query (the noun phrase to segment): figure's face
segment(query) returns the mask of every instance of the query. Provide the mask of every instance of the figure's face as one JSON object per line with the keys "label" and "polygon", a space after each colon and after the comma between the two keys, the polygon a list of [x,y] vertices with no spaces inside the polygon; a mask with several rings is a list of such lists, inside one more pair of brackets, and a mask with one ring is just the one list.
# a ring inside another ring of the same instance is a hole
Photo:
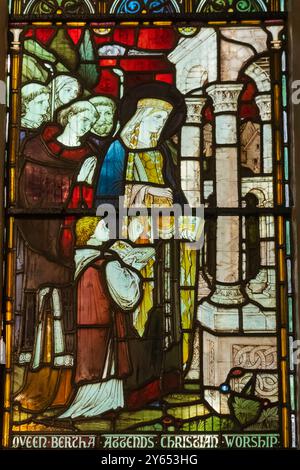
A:
{"label": "figure's face", "polygon": [[101,242],[105,242],[109,240],[110,238],[110,233],[108,228],[104,220],[100,220],[96,228],[94,233],[94,237]]}
{"label": "figure's face", "polygon": [[37,96],[27,104],[27,113],[30,115],[42,115],[46,114],[49,110],[50,105],[49,94],[45,93],[41,93],[41,94]]}
{"label": "figure's face", "polygon": [[71,114],[68,120],[68,125],[71,131],[75,133],[78,136],[82,136],[86,134],[86,133],[90,131],[94,123],[94,115],[91,115],[91,112],[87,110],[88,111],[83,111],[73,115]]}
{"label": "figure's face", "polygon": [[62,88],[59,92],[58,95],[59,99],[62,104],[66,104],[70,102],[76,98],[79,94],[80,89],[78,83],[74,82],[75,83],[68,83],[64,86]]}
{"label": "figure's face", "polygon": [[113,128],[114,111],[112,106],[106,105],[100,105],[96,107],[99,117],[96,122],[93,128],[93,132],[98,135],[102,137],[108,136],[112,130]]}
{"label": "figure's face", "polygon": [[154,133],[158,133],[162,130],[165,123],[168,117],[168,115],[167,111],[162,110],[158,110],[143,118],[143,123],[149,132]]}

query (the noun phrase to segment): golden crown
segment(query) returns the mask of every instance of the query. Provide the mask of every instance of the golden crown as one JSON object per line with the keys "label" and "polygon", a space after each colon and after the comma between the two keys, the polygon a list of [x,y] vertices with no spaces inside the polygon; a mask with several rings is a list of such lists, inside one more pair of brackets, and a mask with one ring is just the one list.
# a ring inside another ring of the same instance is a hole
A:
{"label": "golden crown", "polygon": [[150,98],[143,98],[138,101],[137,106],[138,109],[148,107],[155,108],[171,112],[173,108],[173,106],[168,102],[160,99]]}

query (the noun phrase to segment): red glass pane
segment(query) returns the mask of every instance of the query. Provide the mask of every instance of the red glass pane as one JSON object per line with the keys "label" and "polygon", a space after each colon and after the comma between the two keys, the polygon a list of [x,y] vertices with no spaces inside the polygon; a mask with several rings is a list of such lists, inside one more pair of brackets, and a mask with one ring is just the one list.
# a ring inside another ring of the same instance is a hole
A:
{"label": "red glass pane", "polygon": [[204,117],[206,121],[212,121],[213,117],[213,113],[211,108],[212,107],[208,106],[204,109]]}
{"label": "red glass pane", "polygon": [[152,401],[159,399],[161,393],[160,388],[160,384],[159,380],[155,380],[155,381],[149,384],[141,390],[135,391],[130,394],[127,400],[127,406],[129,410],[133,410],[138,409],[142,406]]}
{"label": "red glass pane", "polygon": [[137,31],[133,28],[119,28],[115,30],[114,35],[114,41],[117,42],[131,46],[135,45],[135,31]]}
{"label": "red glass pane", "polygon": [[120,61],[120,66],[126,71],[156,71],[164,70],[168,69],[168,66],[164,60],[158,59],[140,59],[135,58],[131,59],[124,59]]}
{"label": "red glass pane", "polygon": [[99,65],[102,66],[106,67],[109,66],[116,66],[117,64],[117,60],[113,59],[102,59],[99,61]]}
{"label": "red glass pane", "polygon": [[68,29],[68,33],[75,45],[76,44],[79,42],[79,41],[81,37],[82,33],[83,30],[78,28],[71,28],[73,29]]}
{"label": "red glass pane", "polygon": [[73,255],[74,245],[74,243],[72,227],[75,221],[75,217],[71,216],[65,218],[64,225],[62,229],[59,242],[60,244],[60,248],[61,254],[64,258],[69,259],[71,259]]}
{"label": "red glass pane", "polygon": [[247,85],[245,90],[243,94],[242,95],[242,101],[251,101],[253,98],[256,92],[256,88],[254,84],[250,82]]}
{"label": "red glass pane", "polygon": [[146,83],[152,82],[154,79],[154,74],[144,73],[136,74],[138,73],[127,73],[125,77],[125,82],[126,88],[130,88]]}
{"label": "red glass pane", "polygon": [[100,80],[98,84],[95,88],[94,91],[97,93],[102,93],[112,95],[117,97],[119,94],[119,80],[117,76],[115,74],[108,70],[102,70],[101,72],[101,76]]}
{"label": "red glass pane", "polygon": [[87,186],[83,186],[82,189],[82,195],[83,199],[85,202],[88,208],[92,208],[93,204],[93,188]]}
{"label": "red glass pane", "polygon": [[174,79],[172,74],[156,74],[155,79],[158,81],[166,82],[167,83],[172,84],[174,83]]}
{"label": "red glass pane", "polygon": [[78,185],[73,188],[72,195],[70,199],[70,201],[68,205],[68,208],[77,208],[79,207],[80,195],[80,188]]}
{"label": "red glass pane", "polygon": [[140,30],[138,41],[138,47],[144,49],[159,49],[166,50],[170,49],[174,46],[175,42],[175,35],[173,29],[161,28],[144,28]]}
{"label": "red glass pane", "polygon": [[31,29],[30,29],[26,32],[25,37],[33,37],[34,33],[35,32]]}
{"label": "red glass pane", "polygon": [[259,115],[258,109],[256,105],[254,104],[242,104],[240,108],[240,117],[243,118],[257,118]]}
{"label": "red glass pane", "polygon": [[41,42],[41,43],[46,44],[51,40],[54,35],[56,31],[57,30],[51,29],[42,28],[40,29],[36,29],[35,31],[36,39]]}
{"label": "red glass pane", "polygon": [[180,378],[178,372],[169,372],[162,376],[161,380],[154,380],[145,386],[136,391],[131,392],[128,396],[127,401],[127,406],[129,410],[137,409],[143,406],[152,401],[158,400],[161,396],[161,394],[178,390],[180,383]]}
{"label": "red glass pane", "polygon": [[112,37],[110,36],[104,36],[104,37],[102,36],[94,35],[94,40],[95,44],[102,44],[112,42]]}

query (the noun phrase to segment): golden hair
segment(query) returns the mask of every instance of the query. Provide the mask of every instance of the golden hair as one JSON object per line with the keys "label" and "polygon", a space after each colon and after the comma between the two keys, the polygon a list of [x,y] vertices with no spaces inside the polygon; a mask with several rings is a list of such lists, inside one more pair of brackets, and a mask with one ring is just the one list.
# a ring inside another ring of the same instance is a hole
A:
{"label": "golden hair", "polygon": [[173,108],[172,104],[162,99],[150,98],[143,98],[138,101],[137,105],[137,109],[146,108],[155,108],[156,111],[158,109],[166,111],[169,113],[171,112]]}
{"label": "golden hair", "polygon": [[[133,149],[137,148],[138,138],[140,131],[140,127],[141,123],[145,117],[151,116],[159,110],[165,111],[169,117],[169,115],[172,109],[172,105],[162,100],[156,99],[143,99],[138,102],[138,106],[136,111],[132,118],[126,123],[121,133],[121,137],[124,142],[128,147]],[[162,126],[161,131],[151,134],[151,146],[156,147],[161,132],[164,126]]]}
{"label": "golden hair", "polygon": [[101,217],[82,217],[77,221],[75,230],[76,234],[76,245],[79,246],[86,246],[88,241],[94,233],[96,228],[98,224],[101,219]]}

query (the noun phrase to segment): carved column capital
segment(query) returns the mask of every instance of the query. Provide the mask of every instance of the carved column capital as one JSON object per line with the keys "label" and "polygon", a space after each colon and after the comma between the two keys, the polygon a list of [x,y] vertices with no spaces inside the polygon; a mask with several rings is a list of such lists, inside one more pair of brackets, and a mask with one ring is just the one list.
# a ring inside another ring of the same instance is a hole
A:
{"label": "carved column capital", "polygon": [[271,119],[271,114],[272,110],[271,103],[271,95],[267,94],[261,94],[263,95],[258,95],[255,99],[257,105],[259,109],[262,121],[270,121]]}
{"label": "carved column capital", "polygon": [[282,42],[280,38],[279,39],[279,35],[282,30],[284,26],[282,25],[273,25],[267,27],[268,31],[272,34],[271,46],[273,50],[274,49],[280,50],[282,46]]}
{"label": "carved column capital", "polygon": [[211,97],[213,101],[215,113],[233,112],[237,112],[238,103],[238,99],[241,92],[243,88],[243,84],[229,83],[221,83],[212,85],[207,88],[207,92]]}
{"label": "carved column capital", "polygon": [[11,43],[11,48],[13,52],[19,52],[20,50],[20,34],[22,33],[22,29],[18,28],[11,28],[10,31],[13,35],[13,40]]}
{"label": "carved column capital", "polygon": [[201,117],[202,110],[207,100],[205,97],[198,96],[195,96],[191,97],[186,97],[185,100],[187,108],[187,111],[186,124],[190,124],[191,123],[196,124],[200,124],[202,116]]}

